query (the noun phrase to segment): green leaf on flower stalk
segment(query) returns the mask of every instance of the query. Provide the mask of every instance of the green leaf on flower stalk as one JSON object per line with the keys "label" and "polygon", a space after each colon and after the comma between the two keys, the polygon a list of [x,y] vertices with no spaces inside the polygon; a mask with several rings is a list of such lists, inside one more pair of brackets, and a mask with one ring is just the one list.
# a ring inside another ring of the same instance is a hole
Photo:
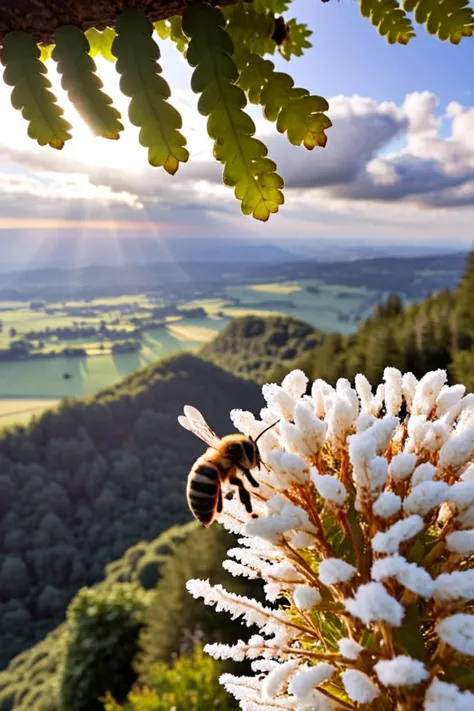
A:
{"label": "green leaf on flower stalk", "polygon": [[55,31],[55,47],[51,56],[57,63],[57,68],[62,78],[62,87],[67,91],[69,99],[96,135],[111,139],[118,139],[123,126],[119,119],[121,114],[113,107],[111,98],[102,91],[102,82],[95,73],[96,69],[95,62],[89,54],[89,43],[85,35],[77,28],[73,26],[63,26]]}
{"label": "green leaf on flower stalk", "polygon": [[233,42],[225,30],[225,19],[221,11],[206,4],[200,3],[186,7],[182,23],[183,32],[191,39],[186,54],[189,63],[194,69],[191,85],[194,92],[201,94],[198,105],[199,112],[208,118],[208,133],[214,141],[214,155],[224,166],[223,178],[224,184],[234,187],[236,197],[241,203],[241,209],[244,214],[252,214],[256,219],[267,221],[271,213],[275,213],[283,202],[282,187],[284,182],[276,172],[276,164],[266,157],[268,151],[262,142],[254,138],[255,126],[251,118],[243,110],[246,105],[245,94],[235,83],[239,75],[233,57]]}
{"label": "green leaf on flower stalk", "polygon": [[403,622],[400,627],[393,628],[393,634],[395,642],[401,647],[406,654],[421,661],[427,661],[427,652],[424,641],[423,635],[420,628],[420,624],[421,620],[419,610],[416,603],[407,608]]}
{"label": "green leaf on flower stalk", "polygon": [[160,55],[159,47],[152,38],[153,26],[144,14],[137,10],[127,10],[118,17],[117,24],[117,36],[113,43],[112,50],[117,59],[116,69],[121,76],[120,83],[121,91],[131,98],[129,109],[129,116],[131,123],[140,128],[139,140],[142,146],[147,147],[149,163],[154,166],[162,166],[169,174],[175,174],[179,167],[180,162],[187,162],[189,155],[185,147],[186,140],[179,131],[182,125],[181,117],[177,110],[167,101],[171,92],[168,84],[160,75],[162,70],[158,62]]}
{"label": "green leaf on flower stalk", "polygon": [[325,538],[335,553],[336,557],[341,558],[352,565],[355,563],[355,557],[353,548],[350,540],[345,534],[341,526],[337,523],[332,515],[321,515],[321,520],[324,530]]}
{"label": "green leaf on flower stalk", "polygon": [[341,638],[345,636],[347,630],[341,618],[337,614],[330,612],[321,612],[316,614],[317,619],[325,642],[333,651],[337,651],[339,649],[338,642]]}
{"label": "green leaf on flower stalk", "polygon": [[28,135],[32,138],[36,139],[40,146],[48,145],[59,150],[63,148],[65,141],[71,138],[69,131],[71,126],[63,117],[63,109],[57,104],[55,95],[50,91],[51,85],[46,75],[47,70],[44,64],[40,59],[40,50],[32,37],[23,32],[15,31],[6,35],[3,41],[2,62],[5,67],[3,78],[6,84],[13,87],[11,101],[14,108],[20,111],[28,123]]}
{"label": "green leaf on flower stalk", "polygon": [[463,690],[467,689],[472,690],[474,687],[474,669],[468,667],[460,666],[446,671],[444,680],[456,684]]}
{"label": "green leaf on flower stalk", "polygon": [[409,562],[412,562],[418,565],[421,563],[426,553],[426,549],[423,541],[419,538],[417,538],[414,543],[409,550],[406,557]]}

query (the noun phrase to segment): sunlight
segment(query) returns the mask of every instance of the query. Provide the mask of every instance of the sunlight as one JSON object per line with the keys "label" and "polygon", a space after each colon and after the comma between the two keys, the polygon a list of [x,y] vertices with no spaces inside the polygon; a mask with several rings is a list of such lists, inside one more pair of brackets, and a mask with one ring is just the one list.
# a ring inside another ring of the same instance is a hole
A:
{"label": "sunlight", "polygon": [[[46,64],[53,91],[65,113],[65,117],[72,125],[72,139],[66,143],[59,157],[72,164],[77,161],[88,166],[117,169],[134,174],[148,167],[147,150],[139,146],[139,130],[128,121],[129,98],[122,94],[119,87],[120,78],[113,63],[96,56],[97,74],[103,82],[103,91],[113,99],[113,105],[120,112],[124,130],[117,141],[96,137],[69,100],[61,85],[61,79],[51,58]],[[181,114],[183,121],[183,131],[188,143],[187,147],[194,158],[211,157],[211,142],[207,135],[205,118],[198,114],[196,107],[197,99],[188,86],[190,70],[171,42],[159,40],[162,53],[163,74],[172,86],[172,95],[170,101]],[[53,149],[39,146],[28,137],[26,124],[10,103],[11,88],[2,82],[0,86],[0,109],[2,117],[2,136],[0,140],[0,162],[2,158],[1,146],[5,146],[4,157],[8,157],[8,148],[40,155],[46,151],[54,153]]]}

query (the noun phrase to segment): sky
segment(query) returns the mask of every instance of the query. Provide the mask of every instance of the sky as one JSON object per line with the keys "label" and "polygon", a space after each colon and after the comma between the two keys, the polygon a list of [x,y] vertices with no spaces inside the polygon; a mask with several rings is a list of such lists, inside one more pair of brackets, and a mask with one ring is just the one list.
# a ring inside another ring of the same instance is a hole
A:
{"label": "sky", "polygon": [[[458,47],[437,40],[420,27],[408,46],[389,46],[365,18],[361,18],[356,0],[339,1],[295,0],[286,15],[308,23],[313,32],[311,50],[289,63],[273,57],[278,69],[291,73],[297,85],[327,98],[333,127],[327,131],[328,146],[310,151],[289,145],[256,106],[248,109],[286,184],[284,207],[264,225],[242,215],[231,190],[221,184],[221,167],[212,159],[212,143],[207,135],[205,119],[197,113],[197,98],[190,89],[190,68],[169,41],[161,41],[163,73],[172,87],[171,101],[181,112],[191,160],[173,177],[147,165],[146,152],[137,142],[137,130],[125,120],[126,130],[118,142],[95,138],[70,105],[61,88],[53,62],[48,62],[48,72],[54,89],[73,126],[73,137],[60,152],[48,147],[39,147],[27,137],[25,121],[10,103],[10,88],[0,83],[0,261],[10,264],[21,258],[32,263],[53,241],[79,235],[86,251],[90,237],[142,236],[155,240],[207,237],[236,240],[242,237],[284,245],[290,239],[353,244],[359,242],[396,249],[400,244],[447,248],[470,247],[474,236],[474,88],[471,70],[474,59],[474,39],[464,39]],[[127,100],[118,90],[118,78],[113,65],[98,59],[98,72],[118,109],[126,116]]]}

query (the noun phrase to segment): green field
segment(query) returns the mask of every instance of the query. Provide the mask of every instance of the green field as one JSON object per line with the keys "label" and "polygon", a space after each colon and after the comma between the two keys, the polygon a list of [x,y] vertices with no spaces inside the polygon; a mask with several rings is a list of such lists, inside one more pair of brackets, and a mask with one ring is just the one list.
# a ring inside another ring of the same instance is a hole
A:
{"label": "green field", "polygon": [[[144,336],[141,353],[127,353],[96,355],[87,358],[75,357],[60,357],[0,363],[0,398],[55,398],[91,395],[101,388],[112,384],[144,365],[182,350],[196,350],[227,324],[227,319],[209,318],[205,319],[181,319],[164,328],[149,330]],[[70,379],[64,379],[65,372],[71,375]]]}
{"label": "green field", "polygon": [[[308,323],[318,329],[325,331],[338,331],[342,333],[350,333],[355,330],[360,319],[368,314],[379,296],[377,292],[361,287],[327,285],[315,280],[302,280],[297,283],[268,283],[232,286],[225,288],[225,294],[228,298],[196,300],[186,303],[186,307],[204,307],[209,315],[220,313],[230,318],[251,314],[263,316],[279,314],[290,315]],[[308,291],[308,288],[318,291]]]}
{"label": "green field", "polygon": [[[15,422],[22,423],[63,397],[92,395],[102,388],[113,384],[142,366],[182,350],[197,350],[225,326],[230,318],[251,314],[262,315],[288,314],[324,331],[336,330],[346,334],[353,331],[361,317],[367,315],[378,297],[377,293],[363,288],[329,285],[313,280],[301,280],[297,282],[257,283],[227,287],[214,298],[198,299],[177,304],[182,309],[202,307],[206,312],[206,317],[166,316],[164,327],[147,329],[142,335],[140,353],[111,353],[112,342],[96,337],[59,340],[55,337],[47,338],[43,350],[56,352],[66,347],[86,348],[88,357],[60,357],[0,362],[0,428]],[[15,328],[18,338],[29,331],[69,327],[97,325],[103,320],[107,323],[120,318],[120,329],[129,330],[133,328],[130,318],[149,316],[153,308],[165,306],[164,302],[142,295],[124,296],[46,305],[57,312],[53,314],[32,310],[26,302],[0,302],[0,318],[3,327],[0,336],[0,348],[8,348],[11,338],[10,329]],[[95,315],[71,315],[71,309],[96,309]]]}

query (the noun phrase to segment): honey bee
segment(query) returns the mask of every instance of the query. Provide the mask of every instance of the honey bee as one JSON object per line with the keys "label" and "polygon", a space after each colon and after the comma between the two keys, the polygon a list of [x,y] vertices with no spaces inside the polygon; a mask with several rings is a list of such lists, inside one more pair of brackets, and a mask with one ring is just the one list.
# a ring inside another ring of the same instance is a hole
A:
{"label": "honey bee", "polygon": [[193,406],[184,406],[184,414],[178,417],[179,423],[186,429],[192,432],[210,447],[194,464],[188,476],[187,487],[187,498],[190,509],[197,520],[205,527],[210,527],[217,513],[221,512],[223,508],[222,483],[227,482],[237,487],[240,500],[248,513],[253,513],[250,495],[238,473],[242,474],[253,487],[259,487],[258,483],[249,471],[255,467],[259,469],[262,463],[257,443],[259,438],[278,423],[276,422],[263,430],[256,439],[240,434],[231,434],[220,439],[207,424],[202,414]]}

